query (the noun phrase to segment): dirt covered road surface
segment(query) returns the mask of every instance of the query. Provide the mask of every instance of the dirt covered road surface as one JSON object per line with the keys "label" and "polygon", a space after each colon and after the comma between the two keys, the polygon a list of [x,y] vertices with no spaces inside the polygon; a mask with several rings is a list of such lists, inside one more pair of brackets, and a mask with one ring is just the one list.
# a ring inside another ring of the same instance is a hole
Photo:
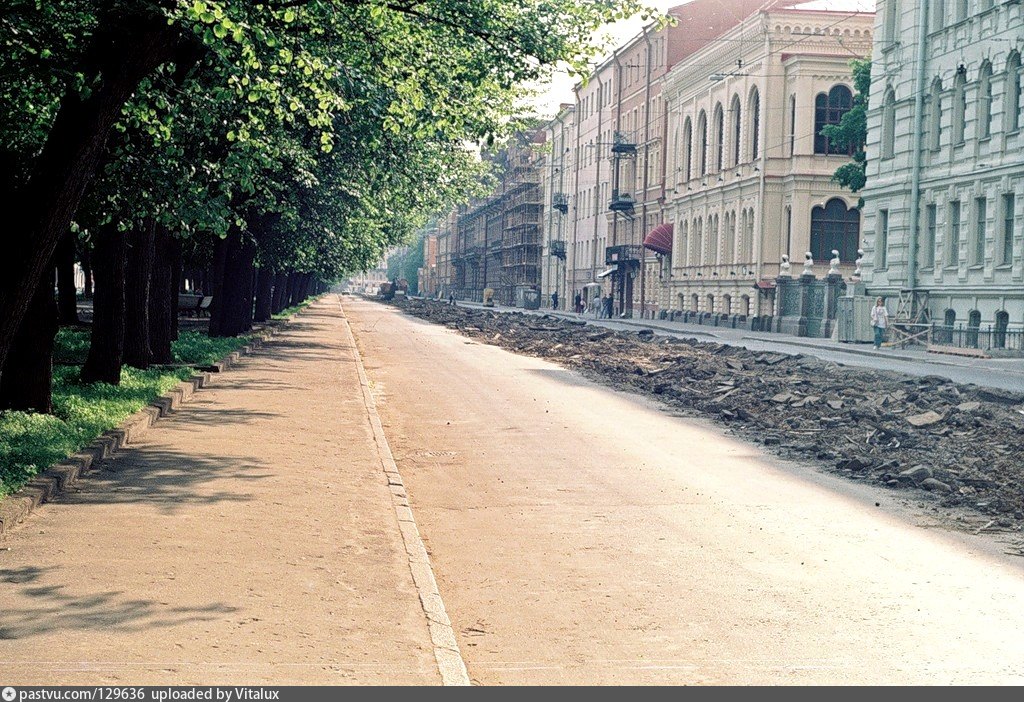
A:
{"label": "dirt covered road surface", "polygon": [[[347,297],[345,303],[381,415],[472,680],[487,684],[553,683],[558,684],[919,684],[1024,682],[1024,570],[995,540],[931,528],[919,509],[901,499],[910,494],[933,495],[896,468],[880,466],[912,436],[920,447],[974,428],[978,410],[1000,416],[1017,405],[960,395],[939,404],[917,404],[946,386],[881,382],[888,399],[881,401],[874,387],[851,386],[852,394],[819,392],[815,377],[832,369],[775,358],[758,359],[721,352],[722,367],[703,363],[691,382],[669,369],[693,352],[690,346],[611,337],[589,341],[586,331],[531,317],[529,338],[497,318],[448,319],[453,329],[411,317],[400,308]],[[760,394],[782,414],[825,431],[802,434],[744,419],[751,433],[728,436],[725,413],[744,409],[737,387],[763,383]],[[823,424],[833,400],[870,415],[876,435],[847,451],[839,428]],[[789,443],[792,456],[810,456],[811,443],[831,461],[862,456],[870,463],[862,472],[885,470],[898,482],[851,478],[847,469],[786,461],[768,452]],[[610,342],[621,371],[623,392],[586,378],[589,343]],[[968,499],[988,496],[974,471],[950,477],[936,460],[931,475]],[[950,432],[921,436],[905,420],[933,409]],[[664,404],[659,382],[681,389],[679,404]],[[978,518],[1015,520],[1012,506],[982,515]],[[537,357],[558,343],[563,365]],[[718,418],[712,423],[704,407],[717,397]],[[745,436],[779,437],[758,446]]]}

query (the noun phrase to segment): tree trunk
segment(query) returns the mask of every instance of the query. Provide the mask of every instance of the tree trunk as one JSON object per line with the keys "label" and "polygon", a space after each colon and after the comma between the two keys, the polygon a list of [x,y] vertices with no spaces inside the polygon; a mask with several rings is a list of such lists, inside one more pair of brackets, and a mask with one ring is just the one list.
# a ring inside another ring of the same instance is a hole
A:
{"label": "tree trunk", "polygon": [[124,363],[140,369],[147,369],[151,363],[152,353],[149,336],[150,328],[149,316],[150,304],[150,289],[154,258],[155,240],[155,222],[147,219],[140,228],[132,232],[129,237],[125,286]]}
{"label": "tree trunk", "polygon": [[293,272],[289,273],[287,291],[288,289],[287,298],[288,298],[286,307],[290,307],[295,306],[298,302],[300,291],[301,274]]}
{"label": "tree trunk", "polygon": [[58,320],[61,325],[75,325],[79,322],[77,310],[77,296],[74,275],[74,271],[76,247],[76,235],[69,230],[62,239],[56,250],[54,259],[57,275],[57,290]]}
{"label": "tree trunk", "polygon": [[94,310],[89,353],[81,372],[81,380],[86,383],[105,382],[114,385],[119,384],[124,350],[125,278],[127,248],[124,234],[113,229],[108,229],[99,233],[95,243],[93,260],[95,281]]}
{"label": "tree trunk", "polygon": [[52,365],[55,337],[58,330],[58,312],[54,294],[54,270],[52,266],[44,276],[33,297],[26,317],[14,338],[0,382],[0,410],[33,411],[43,413],[52,413]]}
{"label": "tree trunk", "polygon": [[253,276],[256,247],[253,241],[238,230],[232,230],[226,238],[218,243],[223,259],[223,265],[219,283],[215,277],[209,336],[214,337],[238,336],[251,330],[253,313]]}
{"label": "tree trunk", "polygon": [[279,314],[287,305],[288,274],[284,272],[278,272],[275,276],[273,293],[272,314]]}
{"label": "tree trunk", "polygon": [[225,270],[229,246],[228,238],[219,238],[215,241],[213,261],[207,282],[208,286],[203,288],[203,294],[212,296],[212,301],[209,309],[210,317],[208,329],[208,333],[210,337],[224,336],[221,332],[221,326],[225,316],[221,311],[224,301],[223,291]]}
{"label": "tree trunk", "polygon": [[171,341],[177,340],[179,335],[179,319],[178,294],[183,284],[182,253],[182,244],[180,239],[170,234],[168,242],[170,255],[171,280],[169,294],[169,302],[171,313]]}
{"label": "tree trunk", "polygon": [[176,303],[177,296],[172,269],[174,265],[171,239],[173,238],[165,226],[158,224],[155,229],[153,261],[149,285],[148,337],[152,363],[169,364],[173,361],[171,348],[173,322],[176,315],[176,307],[172,310],[172,301]]}
{"label": "tree trunk", "polygon": [[83,272],[84,281],[83,294],[84,299],[89,300],[93,300],[93,289],[92,256],[91,245],[82,241],[81,260],[81,264]]}
{"label": "tree trunk", "polygon": [[267,321],[271,318],[273,303],[273,285],[275,278],[274,272],[269,267],[261,267],[258,274],[257,281],[255,315],[254,320],[258,323],[262,323]]}
{"label": "tree trunk", "polygon": [[50,265],[57,245],[68,230],[87,186],[93,178],[102,157],[107,136],[115,121],[121,118],[121,109],[143,78],[162,64],[172,60],[182,46],[179,25],[168,24],[165,17],[148,8],[139,12],[109,13],[107,22],[98,28],[83,61],[86,85],[95,86],[91,93],[69,88],[65,94],[26,186],[12,195],[18,206],[9,230],[18,232],[5,253],[6,275],[0,278],[0,363],[2,367],[18,329],[27,312],[33,296]]}

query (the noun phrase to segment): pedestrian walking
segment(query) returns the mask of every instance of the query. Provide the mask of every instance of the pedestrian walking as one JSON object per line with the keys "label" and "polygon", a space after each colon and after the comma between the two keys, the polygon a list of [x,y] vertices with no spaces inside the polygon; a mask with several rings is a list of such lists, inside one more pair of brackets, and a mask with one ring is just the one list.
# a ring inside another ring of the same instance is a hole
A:
{"label": "pedestrian walking", "polygon": [[605,298],[604,302],[605,306],[605,317],[609,319],[613,318],[613,314],[614,298],[610,292],[609,295]]}
{"label": "pedestrian walking", "polygon": [[602,314],[602,299],[599,293],[594,296],[592,305],[592,309],[594,314],[594,318],[597,319],[601,318]]}
{"label": "pedestrian walking", "polygon": [[453,291],[449,293],[448,299],[448,303],[451,307],[455,305],[455,300],[454,293]]}
{"label": "pedestrian walking", "polygon": [[583,314],[583,303],[581,293],[577,292],[574,298],[574,309],[577,314]]}
{"label": "pedestrian walking", "polygon": [[551,294],[552,307],[553,311],[558,309],[558,295],[557,290]]}
{"label": "pedestrian walking", "polygon": [[874,349],[880,349],[885,337],[885,331],[887,328],[889,315],[884,303],[883,298],[877,297],[875,307],[872,308],[870,317],[871,325],[874,329]]}

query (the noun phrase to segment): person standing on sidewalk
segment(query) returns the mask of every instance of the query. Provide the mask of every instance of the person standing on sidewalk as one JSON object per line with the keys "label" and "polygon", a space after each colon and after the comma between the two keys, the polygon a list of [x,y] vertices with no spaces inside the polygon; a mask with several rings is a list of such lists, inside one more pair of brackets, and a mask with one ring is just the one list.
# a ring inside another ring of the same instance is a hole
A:
{"label": "person standing on sidewalk", "polygon": [[870,317],[871,325],[874,329],[874,349],[880,349],[885,337],[885,331],[888,325],[888,311],[884,304],[883,298],[877,297],[875,307],[872,308]]}
{"label": "person standing on sidewalk", "polygon": [[551,294],[552,307],[553,311],[558,309],[558,295],[557,290]]}

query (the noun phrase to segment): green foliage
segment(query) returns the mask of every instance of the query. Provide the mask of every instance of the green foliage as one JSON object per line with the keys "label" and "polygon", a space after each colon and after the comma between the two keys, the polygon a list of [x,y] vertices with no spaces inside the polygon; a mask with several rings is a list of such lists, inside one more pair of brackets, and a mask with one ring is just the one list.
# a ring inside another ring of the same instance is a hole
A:
{"label": "green foliage", "polygon": [[871,62],[867,59],[854,59],[851,64],[855,92],[853,106],[842,118],[838,125],[826,125],[821,132],[842,150],[853,146],[855,150],[852,157],[853,161],[838,167],[831,179],[854,192],[858,192],[864,187],[866,180],[866,153],[864,149],[867,136],[866,114],[871,80]]}
{"label": "green foliage", "polygon": [[286,319],[306,308],[314,302],[324,296],[321,295],[312,297],[293,306],[285,308],[281,312],[271,315],[273,319],[281,320]]}
{"label": "green foliage", "polygon": [[[77,383],[78,368],[73,366],[56,366],[54,374],[53,394],[54,415],[17,412],[0,413],[0,497],[17,489],[34,475],[86,446],[102,433],[115,427],[129,416],[192,375],[194,371],[190,368],[140,370],[128,367],[123,368],[120,385]],[[204,365],[215,361],[248,342],[248,338],[213,339],[187,331],[174,344],[173,349],[177,362]],[[78,330],[63,330],[58,338],[58,355],[66,359],[85,358],[80,341],[88,335]]]}
{"label": "green foliage", "polygon": [[174,362],[202,366],[213,364],[241,346],[243,346],[252,340],[252,336],[226,337],[220,337],[212,338],[205,334],[192,331],[179,333],[179,337],[172,345],[172,351]]}
{"label": "green foliage", "polygon": [[90,336],[88,331],[76,328],[62,327],[58,332],[55,340],[54,363],[60,365],[65,365],[69,364],[80,365],[84,364],[90,346]]}
{"label": "green foliage", "polygon": [[161,67],[143,80],[117,122],[102,175],[76,219],[86,239],[97,226],[128,228],[155,216],[180,237],[203,238],[207,242],[190,248],[207,257],[211,239],[238,227],[257,240],[261,264],[329,279],[372,265],[386,249],[406,239],[431,216],[478,194],[487,168],[466,145],[491,142],[518,129],[524,84],[542,81],[563,64],[582,74],[597,50],[590,38],[602,24],[646,10],[635,0],[424,0],[410,4],[381,0],[323,0],[281,3],[220,0],[9,0],[0,18],[0,140],[3,187],[23,185],[59,107],[71,96],[83,97],[102,81],[89,58],[91,50],[105,50],[130,17],[159,11],[166,20],[166,31],[191,48],[177,64]]}

